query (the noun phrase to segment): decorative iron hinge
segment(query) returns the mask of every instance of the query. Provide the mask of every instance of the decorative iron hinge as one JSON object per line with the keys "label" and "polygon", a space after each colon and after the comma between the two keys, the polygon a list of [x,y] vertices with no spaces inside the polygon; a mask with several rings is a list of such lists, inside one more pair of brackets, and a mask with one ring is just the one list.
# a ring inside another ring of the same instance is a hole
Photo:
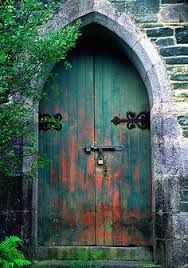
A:
{"label": "decorative iron hinge", "polygon": [[62,129],[62,125],[61,122],[62,118],[61,114],[58,114],[52,115],[44,113],[45,114],[39,114],[39,130],[43,130],[46,131],[52,129],[54,129],[58,131]]}
{"label": "decorative iron hinge", "polygon": [[126,115],[128,117],[124,118],[121,118],[117,116],[116,116],[110,121],[116,125],[117,125],[121,123],[127,123],[127,128],[131,130],[132,129],[136,128],[136,126],[141,129],[149,129],[150,127],[150,113],[148,112],[141,112],[137,115],[136,113],[132,112],[127,112]]}

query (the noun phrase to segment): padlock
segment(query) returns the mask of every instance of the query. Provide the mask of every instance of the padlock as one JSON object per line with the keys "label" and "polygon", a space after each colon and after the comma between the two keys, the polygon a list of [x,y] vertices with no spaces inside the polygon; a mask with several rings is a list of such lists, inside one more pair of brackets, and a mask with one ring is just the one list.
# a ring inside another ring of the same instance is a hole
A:
{"label": "padlock", "polygon": [[98,165],[103,165],[104,164],[104,160],[102,156],[101,156],[99,157],[98,158]]}

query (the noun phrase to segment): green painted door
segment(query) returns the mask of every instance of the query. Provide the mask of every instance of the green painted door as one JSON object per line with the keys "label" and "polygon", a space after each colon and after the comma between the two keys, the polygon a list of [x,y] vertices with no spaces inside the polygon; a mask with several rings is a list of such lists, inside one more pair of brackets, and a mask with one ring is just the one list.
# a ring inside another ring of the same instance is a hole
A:
{"label": "green painted door", "polygon": [[[73,68],[65,70],[63,63],[57,64],[53,70],[50,80],[45,85],[46,98],[41,101],[39,110],[41,114],[47,113],[53,115],[58,113],[62,114],[62,129],[58,131],[53,128],[47,131],[39,130],[39,144],[40,152],[46,155],[49,160],[49,164],[39,170],[38,229],[38,239],[39,245],[46,246],[79,245],[134,246],[144,246],[152,244],[151,208],[150,134],[148,129],[141,129],[136,126],[133,130],[128,129],[126,122],[116,125],[111,122],[115,115],[125,119],[127,111],[138,113],[149,110],[148,98],[145,87],[139,75],[132,64],[127,59],[111,51],[103,51],[97,50],[75,50],[69,60]],[[95,144],[108,146],[123,146],[123,151],[106,151],[103,154],[104,165],[98,165],[98,152],[85,153],[84,145]]]}

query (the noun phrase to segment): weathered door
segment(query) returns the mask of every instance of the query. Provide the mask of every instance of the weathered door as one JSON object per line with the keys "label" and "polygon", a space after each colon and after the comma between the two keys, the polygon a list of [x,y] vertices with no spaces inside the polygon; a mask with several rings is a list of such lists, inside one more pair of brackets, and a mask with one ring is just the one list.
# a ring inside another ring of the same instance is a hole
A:
{"label": "weathered door", "polygon": [[[46,84],[45,89],[48,97],[40,102],[40,114],[62,114],[62,127],[59,131],[53,128],[46,131],[40,129],[39,136],[40,152],[45,154],[49,160],[49,164],[39,170],[38,233],[39,245],[48,246],[59,245],[106,245],[110,246],[151,245],[151,185],[150,162],[150,138],[149,129],[141,129],[136,124],[134,129],[128,129],[126,121],[116,125],[111,121],[115,116],[126,118],[127,112],[134,112],[138,114],[149,110],[148,98],[143,82],[132,64],[125,58],[112,53],[96,50],[86,52],[78,50],[74,52],[70,58],[72,68],[65,70],[63,63],[57,64],[52,73],[53,78]],[[103,165],[98,165],[98,151],[85,152],[84,146],[95,145],[123,146],[123,151],[102,151]]]}

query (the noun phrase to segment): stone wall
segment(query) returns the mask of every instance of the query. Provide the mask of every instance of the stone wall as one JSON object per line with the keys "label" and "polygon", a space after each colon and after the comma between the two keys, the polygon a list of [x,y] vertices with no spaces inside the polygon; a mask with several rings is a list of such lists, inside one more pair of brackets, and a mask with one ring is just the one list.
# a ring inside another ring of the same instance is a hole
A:
{"label": "stone wall", "polygon": [[[163,102],[163,110],[155,112],[155,106],[152,112],[152,129],[153,133],[152,156],[155,160],[154,170],[155,176],[153,180],[153,199],[155,199],[153,215],[154,215],[155,241],[155,260],[168,268],[172,268],[183,267],[188,261],[188,151],[188,5],[187,0],[110,0],[120,13],[130,14],[129,15],[135,23],[142,30],[143,34],[151,40],[159,52],[167,68],[174,100],[174,107],[166,107]],[[22,236],[28,246],[32,244],[32,240],[31,233],[35,235],[31,230],[34,214],[36,210],[37,202],[32,202],[32,189],[36,192],[36,188],[32,188],[32,184],[28,179],[23,185],[21,177],[20,180],[11,181],[5,194],[3,200],[1,195],[0,206],[1,211],[0,216],[0,230],[3,230],[0,236],[16,233]],[[81,11],[77,11],[78,3],[91,2],[87,5],[92,8],[92,0],[75,0],[72,7],[70,4],[64,14],[66,23],[61,21],[63,21],[61,13],[53,24],[61,26],[69,22],[69,17],[73,16]],[[177,118],[179,123],[177,128]],[[159,94],[157,90],[155,94]],[[167,92],[163,92],[164,96]],[[27,166],[23,164],[24,168]]]}
{"label": "stone wall", "polygon": [[[188,0],[110,0],[119,12],[128,14],[153,43],[159,51],[161,56],[166,64],[172,87],[174,98],[175,101],[180,102],[188,101]],[[67,0],[61,1],[66,2]]]}
{"label": "stone wall", "polygon": [[[167,68],[171,84],[174,100],[176,102],[188,102],[188,0],[114,0],[110,0],[118,10],[118,11],[122,13],[124,12],[129,14],[135,22],[157,48]],[[183,131],[183,136],[188,138],[188,114],[182,114],[179,118]]]}
{"label": "stone wall", "polygon": [[172,1],[174,0],[162,0],[160,5],[159,1],[153,0],[155,1],[143,1],[127,0],[122,6],[122,1],[113,1],[116,6],[120,8],[119,3],[121,3],[121,12],[124,6],[124,11],[126,11],[132,16],[135,21],[151,40],[160,52],[163,59],[167,66],[168,72],[171,82],[175,101],[188,101],[188,2],[187,4],[180,0]]}
{"label": "stone wall", "polygon": [[151,40],[158,49],[167,66],[168,71],[173,91],[174,99],[176,101],[188,101],[188,1],[184,0],[136,0],[111,0],[111,1],[119,11],[128,13],[142,30]]}

